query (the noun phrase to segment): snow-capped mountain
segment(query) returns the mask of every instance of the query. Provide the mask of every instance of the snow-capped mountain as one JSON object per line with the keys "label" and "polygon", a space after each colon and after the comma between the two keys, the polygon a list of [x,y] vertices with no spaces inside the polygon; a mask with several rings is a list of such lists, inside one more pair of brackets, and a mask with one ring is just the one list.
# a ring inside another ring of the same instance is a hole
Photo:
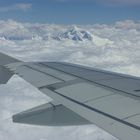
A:
{"label": "snow-capped mountain", "polygon": [[43,42],[56,41],[61,42],[66,41],[64,42],[70,41],[74,43],[86,42],[92,43],[92,45],[101,46],[103,46],[109,44],[113,44],[113,41],[112,41],[107,38],[103,38],[98,36],[93,33],[90,32],[85,29],[79,28],[75,26],[71,27],[67,27],[62,30],[61,27],[59,30],[55,31],[56,30],[52,27],[47,30],[42,32],[42,30],[41,28],[39,32],[38,29],[33,31],[31,30],[27,30],[28,34],[24,34],[23,36],[22,32],[17,35],[16,32],[12,31],[15,33],[11,34],[6,33],[8,34],[3,35],[5,36],[0,35],[0,40],[15,41],[23,41],[21,40],[27,41],[25,40],[34,41],[45,41]]}
{"label": "snow-capped mountain", "polygon": [[[1,24],[1,25],[4,29],[4,31],[1,30],[0,33],[0,40],[3,41],[1,40],[13,41],[13,42],[17,41],[17,42],[29,40],[27,41],[40,41],[47,42],[52,41],[50,42],[56,41],[65,43],[63,41],[67,42],[68,41],[72,43],[78,43],[85,41],[90,43],[93,45],[102,46],[108,44],[112,44],[112,42],[107,38],[101,37],[94,32],[91,28],[86,28],[83,26],[73,26],[70,25],[66,26],[58,25],[40,24],[42,25],[37,24],[31,25],[33,24],[23,24],[15,22],[10,20],[11,21],[7,21],[6,28],[4,23]],[[11,27],[13,28],[8,28]]]}
{"label": "snow-capped mountain", "polygon": [[3,35],[1,38],[0,36],[0,40],[6,40],[6,39]]}
{"label": "snow-capped mountain", "polygon": [[89,40],[91,41],[93,38],[92,34],[89,32],[85,30],[83,30],[79,28],[78,28],[75,26],[70,29],[68,29],[64,32],[61,32],[57,34],[54,38],[58,40],[62,40],[69,39],[74,41],[78,41]]}

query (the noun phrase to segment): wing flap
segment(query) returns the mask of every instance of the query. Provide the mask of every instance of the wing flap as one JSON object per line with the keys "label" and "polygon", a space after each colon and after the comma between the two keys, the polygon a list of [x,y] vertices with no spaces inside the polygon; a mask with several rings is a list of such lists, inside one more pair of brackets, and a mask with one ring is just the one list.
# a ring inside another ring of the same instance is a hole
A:
{"label": "wing flap", "polygon": [[97,100],[93,100],[89,102],[85,103],[88,105],[95,108],[100,110],[111,115],[116,117],[120,119],[124,119],[129,117],[140,113],[140,102],[138,100],[134,100],[133,98],[126,97],[122,95],[111,95],[113,96],[108,96]]}
{"label": "wing flap", "polygon": [[140,126],[140,113],[133,115],[126,118],[124,119],[127,121],[136,125]]}
{"label": "wing flap", "polygon": [[13,116],[13,121],[19,123],[32,124],[36,125],[59,126],[63,126],[78,125],[91,124],[90,122],[79,115],[75,113],[69,109],[64,106],[60,104],[61,105],[52,105],[51,103],[47,103],[47,104],[42,105],[29,110],[23,112]]}
{"label": "wing flap", "polygon": [[114,95],[114,93],[110,91],[105,90],[101,88],[86,82],[81,82],[83,83],[78,82],[80,83],[73,83],[73,85],[65,86],[66,87],[56,89],[56,91],[57,91],[62,94],[69,97],[77,100],[81,102],[87,102],[92,100],[96,100],[107,96]]}

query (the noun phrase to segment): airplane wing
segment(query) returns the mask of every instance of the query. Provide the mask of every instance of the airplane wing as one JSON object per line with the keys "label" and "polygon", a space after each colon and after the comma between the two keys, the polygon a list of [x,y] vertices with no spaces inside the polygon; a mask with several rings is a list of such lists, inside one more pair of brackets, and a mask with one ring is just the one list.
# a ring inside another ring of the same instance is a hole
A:
{"label": "airplane wing", "polygon": [[[61,126],[73,125],[94,124],[98,126],[121,140],[133,140],[131,139],[140,140],[140,78],[136,77],[97,69],[78,65],[68,63],[60,62],[25,62],[13,61],[15,62],[6,63],[2,65],[6,70],[18,75],[33,85],[37,88],[43,93],[49,96],[53,99],[52,102],[47,103],[39,106],[20,113],[13,116],[13,121],[18,123],[22,123],[38,125]],[[11,57],[8,59],[11,60]]]}

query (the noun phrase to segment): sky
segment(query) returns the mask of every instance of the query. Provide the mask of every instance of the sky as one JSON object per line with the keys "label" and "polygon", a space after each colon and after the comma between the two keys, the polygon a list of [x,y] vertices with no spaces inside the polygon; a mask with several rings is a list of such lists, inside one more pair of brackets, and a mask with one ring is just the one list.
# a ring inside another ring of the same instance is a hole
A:
{"label": "sky", "polygon": [[12,19],[22,22],[38,22],[43,23],[64,24],[94,24],[98,23],[103,24],[110,24],[114,23],[118,21],[129,19],[136,21],[140,19],[140,1],[138,0],[11,0],[1,0],[0,3],[0,18],[1,20]]}

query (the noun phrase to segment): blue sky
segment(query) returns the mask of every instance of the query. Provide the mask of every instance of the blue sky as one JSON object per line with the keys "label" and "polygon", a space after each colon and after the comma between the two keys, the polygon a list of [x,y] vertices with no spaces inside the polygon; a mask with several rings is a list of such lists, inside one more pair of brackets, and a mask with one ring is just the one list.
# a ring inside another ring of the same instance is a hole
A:
{"label": "blue sky", "polygon": [[140,1],[138,0],[0,0],[0,19],[4,20],[9,19],[13,19],[22,22],[38,22],[45,23],[66,24],[91,24],[100,23],[104,24],[113,23],[117,21],[130,19],[133,20],[140,20]]}

